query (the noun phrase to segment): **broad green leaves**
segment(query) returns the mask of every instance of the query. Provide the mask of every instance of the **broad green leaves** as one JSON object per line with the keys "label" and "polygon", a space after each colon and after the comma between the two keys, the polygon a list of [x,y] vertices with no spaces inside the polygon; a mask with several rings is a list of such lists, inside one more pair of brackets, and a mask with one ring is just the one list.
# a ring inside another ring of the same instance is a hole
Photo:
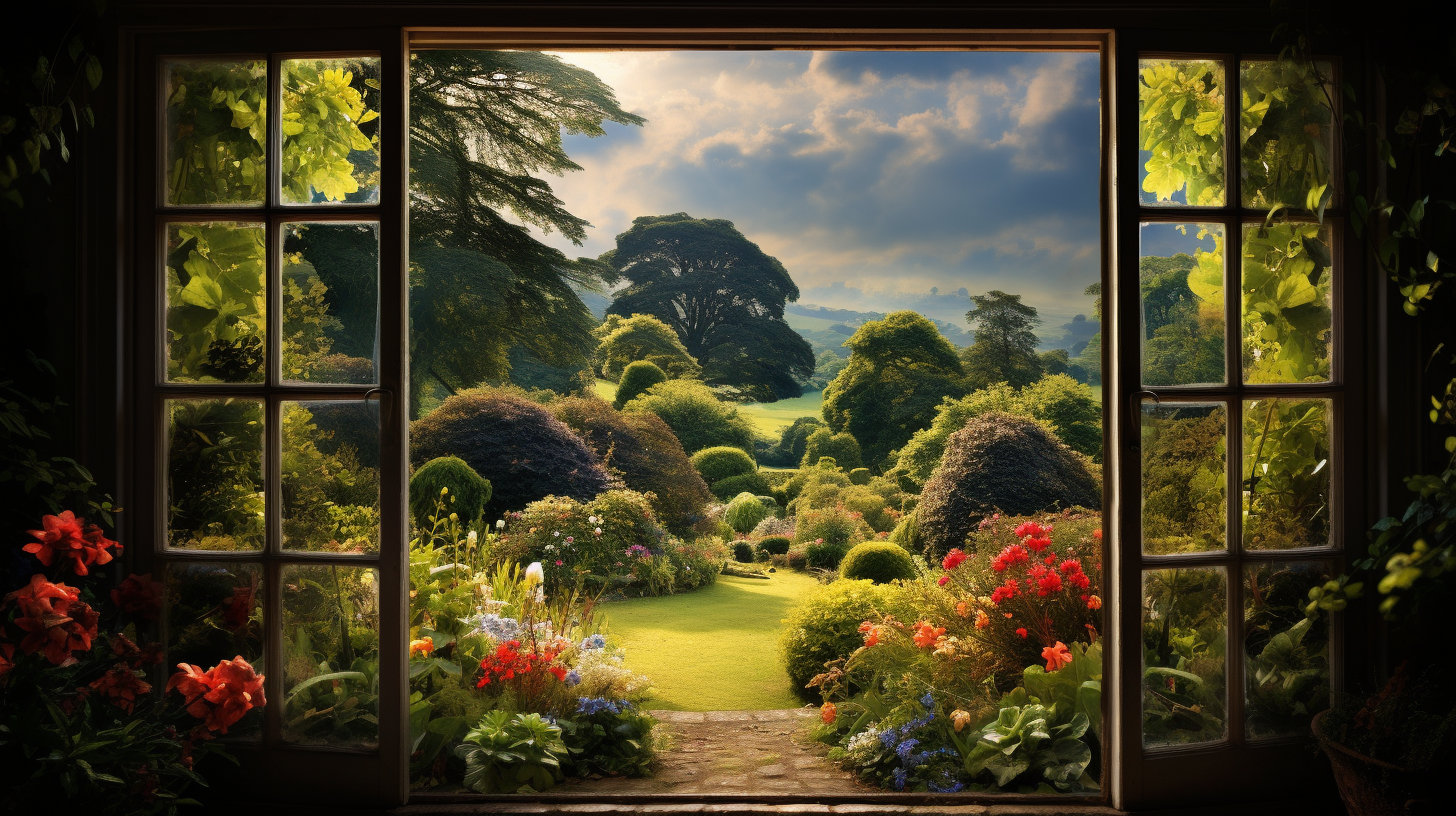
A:
{"label": "broad green leaves", "polygon": [[1331,451],[1329,421],[1333,409],[1329,400],[1301,400],[1275,399],[1245,401],[1243,414],[1243,538],[1245,547],[1253,549],[1281,549],[1328,545],[1330,528],[1330,459]]}
{"label": "broad green leaves", "polygon": [[1225,202],[1223,147],[1224,137],[1224,70],[1219,62],[1208,60],[1180,61],[1144,60],[1140,62],[1140,149],[1151,154],[1144,163],[1143,200],[1146,204],[1186,203],[1175,201],[1174,196],[1183,191],[1187,204],[1197,206],[1220,206]]}
{"label": "broad green leaves", "polygon": [[266,330],[265,257],[263,225],[220,222],[208,224],[173,224],[168,228],[167,283],[167,380],[175,382],[262,382]]}
{"label": "broad green leaves", "polygon": [[378,79],[379,59],[340,59],[332,60],[283,60],[283,108],[282,193],[284,202],[293,203],[359,201],[372,202],[378,199],[378,129],[373,125],[367,135],[360,126],[378,119],[379,92],[374,85],[367,84],[366,79]]}
{"label": "broad green leaves", "polygon": [[1242,333],[1244,381],[1250,383],[1288,383],[1329,381],[1332,332],[1330,241],[1328,228],[1309,223],[1287,223],[1269,227],[1245,226],[1242,271]]}
{"label": "broad green leaves", "polygon": [[1321,213],[1330,200],[1333,100],[1328,84],[1329,64],[1285,59],[1240,62],[1240,152],[1241,200],[1244,207],[1267,208],[1283,205]]}

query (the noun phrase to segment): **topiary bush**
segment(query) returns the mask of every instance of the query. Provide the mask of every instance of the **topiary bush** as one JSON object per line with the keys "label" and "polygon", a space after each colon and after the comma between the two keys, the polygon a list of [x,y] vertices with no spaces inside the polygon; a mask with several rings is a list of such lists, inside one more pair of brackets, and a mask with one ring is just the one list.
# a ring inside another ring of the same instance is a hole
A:
{"label": "topiary bush", "polygon": [[755,561],[755,555],[753,547],[749,542],[740,540],[733,544],[734,559],[740,563],[751,563]]}
{"label": "topiary bush", "polygon": [[816,539],[805,546],[806,561],[809,568],[824,570],[834,570],[838,569],[843,560],[852,548],[851,544],[845,542]]}
{"label": "topiary bush", "polygon": [[868,485],[873,477],[873,475],[869,469],[860,467],[851,470],[849,474],[849,479],[852,484],[859,485]]}
{"label": "topiary bush", "polygon": [[409,502],[413,523],[420,528],[427,528],[441,496],[442,488],[448,488],[448,494],[444,497],[448,512],[456,513],[464,525],[469,525],[479,519],[492,494],[492,486],[489,481],[482,478],[464,461],[455,456],[444,456],[432,460],[418,468],[409,480]]}
{"label": "topiary bush", "polygon": [[707,483],[711,485],[730,477],[753,473],[757,472],[757,464],[742,448],[727,446],[716,446],[694,452],[690,458],[692,465]]}
{"label": "topiary bush", "polygon": [[981,519],[998,510],[1007,515],[1025,515],[1074,506],[1100,509],[1101,495],[1084,459],[1050,434],[1043,425],[1032,419],[994,412],[974,418],[948,439],[940,465],[926,484],[916,513],[927,555],[939,557],[952,548],[962,546]]}
{"label": "topiary bush", "polygon": [[758,545],[760,550],[770,555],[783,555],[787,553],[791,545],[791,541],[788,537],[782,536],[768,536],[759,540]]}
{"label": "topiary bush", "polygon": [[817,701],[818,694],[805,687],[813,677],[824,672],[826,663],[847,657],[865,643],[858,627],[865,620],[876,620],[898,611],[898,589],[862,580],[840,580],[819,588],[805,596],[788,614],[780,642],[781,652],[794,692],[807,700]]}
{"label": "topiary bush", "polygon": [[753,450],[754,433],[748,421],[731,405],[722,401],[706,386],[699,382],[686,380],[669,380],[653,386],[624,404],[624,412],[650,412],[659,416],[673,431],[688,454],[714,446],[731,446],[747,451]]}
{"label": "topiary bush", "polygon": [[627,488],[649,495],[657,518],[671,531],[680,535],[690,535],[695,524],[702,519],[705,505],[713,498],[706,484],[694,468],[670,428],[652,413],[625,414],[614,410],[601,399],[573,397],[555,400],[550,407],[556,417],[569,426],[600,457],[608,470],[618,474]]}
{"label": "topiary bush", "polygon": [[613,407],[619,410],[629,401],[658,383],[667,381],[670,377],[659,367],[650,361],[638,360],[626,366],[619,381]]}
{"label": "topiary bush", "polygon": [[751,493],[744,492],[739,494],[730,502],[725,510],[724,520],[736,532],[742,534],[749,534],[760,521],[772,514],[772,510]]}
{"label": "topiary bush", "polygon": [[883,584],[896,580],[913,580],[916,576],[914,562],[908,552],[896,544],[880,542],[864,542],[853,547],[845,556],[840,565],[841,578],[854,580],[861,579]]}
{"label": "topiary bush", "polygon": [[835,434],[828,428],[819,428],[811,433],[806,440],[805,451],[800,463],[801,468],[809,466],[825,457],[832,457],[838,466],[849,469],[863,467],[863,462],[860,446],[853,436],[845,430]]}
{"label": "topiary bush", "polygon": [[710,490],[714,496],[724,501],[728,501],[739,493],[746,492],[756,494],[766,492],[770,489],[761,474],[754,472],[730,477],[712,484]]}

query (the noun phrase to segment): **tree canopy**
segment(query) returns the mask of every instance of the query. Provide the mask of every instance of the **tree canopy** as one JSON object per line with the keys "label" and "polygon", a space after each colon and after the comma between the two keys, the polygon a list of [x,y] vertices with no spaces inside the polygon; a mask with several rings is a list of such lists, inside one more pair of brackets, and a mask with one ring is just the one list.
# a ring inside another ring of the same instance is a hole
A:
{"label": "tree canopy", "polygon": [[608,309],[609,315],[651,315],[671,327],[689,353],[702,365],[705,382],[738,387],[751,399],[768,401],[800,395],[799,381],[808,380],[816,368],[811,346],[783,320],[784,303],[797,300],[800,292],[783,265],[746,238],[729,220],[695,218],[685,213],[635,218],[632,228],[617,236],[616,248],[599,259],[629,283]]}
{"label": "tree canopy", "polygon": [[1014,387],[1020,387],[1035,381],[1042,375],[1041,362],[1036,351],[1037,338],[1033,330],[1040,322],[1035,308],[1021,302],[1021,296],[993,290],[983,295],[970,296],[975,307],[965,317],[975,330],[975,342],[960,352],[967,376],[973,386],[982,387],[995,382],[1008,382]]}
{"label": "tree canopy", "polygon": [[654,364],[671,378],[696,377],[702,373],[702,368],[684,346],[673,329],[652,315],[636,314],[626,317],[611,313],[594,332],[599,341],[594,358],[600,375],[616,381],[631,363],[641,361]]}

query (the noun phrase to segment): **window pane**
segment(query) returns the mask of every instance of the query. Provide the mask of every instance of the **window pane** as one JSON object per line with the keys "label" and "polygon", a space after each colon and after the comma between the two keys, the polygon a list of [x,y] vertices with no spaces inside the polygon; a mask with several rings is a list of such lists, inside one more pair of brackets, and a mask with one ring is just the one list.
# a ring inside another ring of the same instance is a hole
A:
{"label": "window pane", "polygon": [[1227,408],[1221,403],[1167,403],[1162,404],[1144,403],[1142,410],[1142,531],[1144,552],[1154,554],[1226,550],[1226,488]]}
{"label": "window pane", "polygon": [[[169,676],[179,663],[194,664],[205,672],[223,661],[240,657],[263,675],[264,594],[261,568],[258,564],[184,563],[172,562],[165,567],[165,614],[167,629],[167,672]],[[257,738],[262,729],[263,708],[253,708],[234,724],[228,725],[228,736]]]}
{"label": "window pane", "polygon": [[365,223],[295,223],[285,225],[282,270],[283,339],[282,344],[282,379],[286,382],[344,383],[370,384],[376,381],[379,249],[378,225]]}
{"label": "window pane", "polygon": [[1224,177],[1224,141],[1225,80],[1223,64],[1212,60],[1182,60],[1140,59],[1140,126],[1139,133],[1141,202],[1146,205],[1222,206],[1225,202]]}
{"label": "window pane", "polygon": [[1331,580],[1329,565],[1314,563],[1274,563],[1246,567],[1244,581],[1246,735],[1251,738],[1309,734],[1311,715],[1328,707],[1330,698],[1328,614],[1311,620],[1304,615],[1309,589]]}
{"label": "window pane", "polygon": [[287,742],[375,748],[378,743],[378,676],[379,652],[377,571],[371,568],[324,565],[289,565],[283,569],[283,643],[285,706],[283,713],[283,738]]}
{"label": "window pane", "polygon": [[1264,209],[1280,204],[1310,210],[1319,210],[1331,183],[1333,103],[1332,69],[1330,63],[1311,63],[1295,60],[1241,61],[1240,67],[1240,169],[1243,206]]}
{"label": "window pane", "polygon": [[1226,572],[1223,567],[1145,570],[1143,580],[1142,640],[1144,676],[1143,743],[1145,747],[1206,742],[1222,739],[1226,733],[1225,714]]}
{"label": "window pane", "polygon": [[1333,328],[1331,298],[1331,246],[1329,226],[1301,223],[1284,223],[1265,228],[1261,225],[1245,226],[1242,265],[1242,322],[1244,381],[1248,383],[1301,383],[1329,381],[1331,374],[1330,364]]}
{"label": "window pane", "polygon": [[167,196],[166,203],[173,205],[263,205],[266,185],[266,132],[267,64],[262,61],[224,62],[186,62],[168,62],[164,68],[166,87]]}
{"label": "window pane", "polygon": [[380,59],[376,58],[349,58],[345,59],[299,59],[282,61],[282,201],[286,203],[373,203],[379,200],[379,160]]}
{"label": "window pane", "polygon": [[1330,431],[1331,401],[1326,399],[1272,399],[1245,401],[1243,411],[1243,545],[1253,549],[1282,549],[1329,544],[1330,528]]}
{"label": "window pane", "polygon": [[209,550],[240,551],[261,550],[264,545],[263,438],[264,418],[262,401],[250,399],[191,399],[165,401],[169,426],[167,458],[168,488],[168,544],[172,547]]}
{"label": "window pane", "polygon": [[266,262],[264,229],[260,224],[222,223],[173,223],[167,227],[166,285],[168,366],[167,379],[171,382],[210,382],[251,383],[264,382],[266,339]]}
{"label": "window pane", "polygon": [[337,552],[378,552],[380,495],[378,464],[380,424],[378,402],[356,401],[284,402],[282,406],[282,505],[283,547],[290,549]]}
{"label": "window pane", "polygon": [[1149,385],[1222,384],[1226,382],[1224,312],[1225,285],[1224,226],[1216,224],[1143,223],[1140,231],[1141,243],[1139,268],[1142,330],[1142,381]]}

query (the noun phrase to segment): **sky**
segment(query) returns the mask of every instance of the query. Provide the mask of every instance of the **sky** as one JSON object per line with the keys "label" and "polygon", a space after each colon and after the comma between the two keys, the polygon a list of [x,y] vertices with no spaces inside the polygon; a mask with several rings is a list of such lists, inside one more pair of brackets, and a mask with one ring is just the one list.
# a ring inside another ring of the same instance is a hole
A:
{"label": "sky", "polygon": [[566,136],[563,147],[584,170],[549,180],[568,210],[593,224],[581,248],[553,233],[543,239],[574,257],[606,252],[636,216],[685,212],[700,218],[723,218],[784,264],[801,290],[800,303],[883,313],[907,307],[963,325],[969,299],[945,296],[964,288],[974,294],[996,289],[1018,294],[1042,312],[1042,334],[1060,335],[1058,326],[1092,307],[1083,289],[1100,278],[1098,56],[1094,54],[981,52],[563,52],[561,58],[592,71],[615,91],[623,108],[648,119],[641,128],[608,124],[605,137]]}

